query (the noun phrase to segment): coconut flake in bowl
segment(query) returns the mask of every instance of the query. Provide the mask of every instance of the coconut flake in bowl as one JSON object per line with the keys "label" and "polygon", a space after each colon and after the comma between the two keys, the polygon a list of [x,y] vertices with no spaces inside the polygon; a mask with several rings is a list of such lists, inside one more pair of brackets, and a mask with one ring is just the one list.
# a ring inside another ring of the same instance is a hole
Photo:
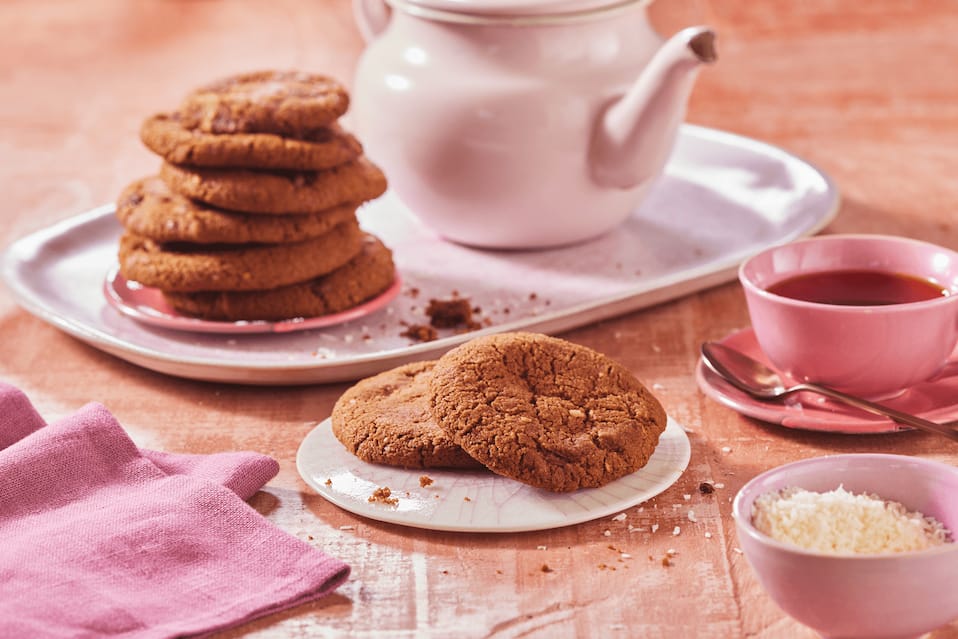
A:
{"label": "coconut flake in bowl", "polygon": [[835,554],[876,554],[918,551],[949,543],[951,533],[937,519],[907,509],[903,504],[866,493],[855,494],[840,487],[826,492],[809,491],[799,487],[790,487],[761,495],[754,501],[752,509],[752,523],[756,529],[774,539],[816,552]]}

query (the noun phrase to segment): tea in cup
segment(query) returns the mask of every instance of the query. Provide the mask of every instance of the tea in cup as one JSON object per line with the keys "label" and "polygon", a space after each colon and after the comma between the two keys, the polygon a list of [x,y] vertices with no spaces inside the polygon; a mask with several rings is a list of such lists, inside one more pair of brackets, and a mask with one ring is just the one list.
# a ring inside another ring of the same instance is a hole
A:
{"label": "tea in cup", "polygon": [[760,347],[775,367],[796,379],[825,385],[849,393],[872,398],[892,395],[936,375],[947,362],[958,341],[958,252],[937,245],[901,237],[877,235],[835,235],[814,237],[765,250],[744,262],[739,271],[753,328]]}

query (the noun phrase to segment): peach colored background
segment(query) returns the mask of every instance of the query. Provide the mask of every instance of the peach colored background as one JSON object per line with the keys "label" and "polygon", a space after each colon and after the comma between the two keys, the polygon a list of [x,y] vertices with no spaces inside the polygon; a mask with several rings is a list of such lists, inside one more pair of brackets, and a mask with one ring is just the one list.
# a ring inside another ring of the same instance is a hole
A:
{"label": "peach colored background", "polygon": [[[325,416],[345,386],[250,388],[178,380],[141,369],[85,346],[21,310],[0,287],[0,378],[24,389],[48,419],[62,416],[95,398],[114,412],[140,445],[174,451],[259,450],[279,459],[282,472],[252,503],[276,524],[353,564],[353,578],[335,594],[319,602],[258,621],[222,636],[497,637],[542,636],[811,638],[814,634],[789,619],[765,596],[740,553],[730,518],[730,500],[739,486],[764,468],[813,455],[855,451],[909,453],[958,464],[958,448],[922,432],[857,437],[791,432],[744,418],[702,396],[693,379],[699,344],[748,325],[743,295],[735,283],[673,302],[563,335],[615,357],[654,388],[670,413],[689,428],[693,449],[691,467],[674,487],[621,522],[604,520],[542,533],[488,536],[423,532],[359,519],[323,501],[304,485],[294,469],[294,453],[303,436]],[[958,161],[958,4],[951,0],[840,2],[833,0],[658,0],[653,14],[664,32],[704,20],[719,31],[720,63],[703,73],[692,100],[688,120],[779,144],[828,170],[844,191],[842,210],[827,232],[875,232],[905,235],[958,248],[958,181],[953,177]],[[156,160],[137,141],[139,121],[155,110],[172,107],[188,88],[229,72],[268,67],[322,71],[349,82],[362,46],[346,0],[232,0],[88,0],[81,2],[11,0],[1,4],[0,75],[0,244],[113,199],[127,182],[156,169]],[[702,496],[695,489],[705,478],[726,484],[712,496]],[[627,533],[627,525],[660,524],[658,533]],[[958,622],[931,635],[936,639],[958,637]],[[670,568],[658,561],[669,548],[678,551]],[[685,519],[688,508],[695,510],[697,524]]]}

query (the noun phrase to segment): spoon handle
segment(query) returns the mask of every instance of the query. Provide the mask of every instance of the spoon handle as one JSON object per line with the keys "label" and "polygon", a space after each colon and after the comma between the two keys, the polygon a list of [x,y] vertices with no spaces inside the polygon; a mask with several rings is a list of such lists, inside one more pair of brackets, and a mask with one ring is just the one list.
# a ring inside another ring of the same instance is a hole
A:
{"label": "spoon handle", "polygon": [[900,423],[912,426],[916,428],[941,435],[958,442],[958,432],[944,425],[929,421],[913,415],[901,412],[865,399],[846,394],[840,391],[810,383],[804,383],[797,386],[795,390],[799,389],[814,392],[871,413],[884,416]]}

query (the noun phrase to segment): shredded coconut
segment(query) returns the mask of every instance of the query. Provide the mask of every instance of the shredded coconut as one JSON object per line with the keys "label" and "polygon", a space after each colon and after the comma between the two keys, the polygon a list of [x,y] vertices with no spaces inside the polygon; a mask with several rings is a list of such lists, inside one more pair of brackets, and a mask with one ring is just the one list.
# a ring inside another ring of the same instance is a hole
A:
{"label": "shredded coconut", "polygon": [[830,554],[877,554],[914,551],[941,545],[950,541],[950,532],[938,521],[917,512],[910,512],[901,503],[885,500],[875,495],[850,493],[840,486],[831,492],[819,493],[793,487],[760,495],[753,504],[752,522],[759,531],[779,541],[790,543],[805,549]]}

